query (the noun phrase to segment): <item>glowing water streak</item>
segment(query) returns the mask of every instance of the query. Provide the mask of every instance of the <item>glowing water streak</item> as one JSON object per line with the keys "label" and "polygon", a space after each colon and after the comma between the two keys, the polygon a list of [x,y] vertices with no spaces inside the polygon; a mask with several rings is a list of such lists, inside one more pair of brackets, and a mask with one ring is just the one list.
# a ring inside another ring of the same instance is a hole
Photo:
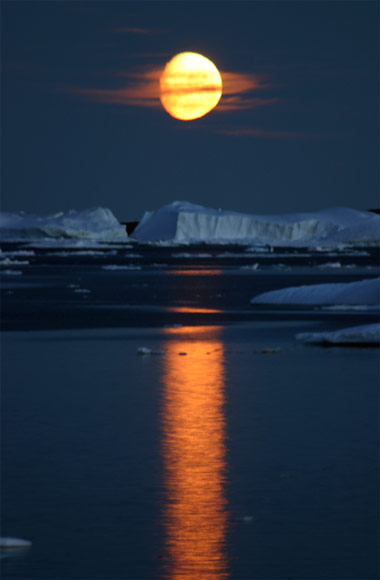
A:
{"label": "glowing water streak", "polygon": [[172,579],[191,580],[221,580],[227,577],[226,535],[228,520],[225,492],[226,475],[225,420],[223,412],[224,398],[224,353],[220,327],[185,327],[179,329],[169,328],[164,330],[169,339],[165,344],[165,354],[162,380],[164,385],[162,420],[163,428],[163,438],[164,484],[166,497],[163,519],[165,534],[165,577]]}

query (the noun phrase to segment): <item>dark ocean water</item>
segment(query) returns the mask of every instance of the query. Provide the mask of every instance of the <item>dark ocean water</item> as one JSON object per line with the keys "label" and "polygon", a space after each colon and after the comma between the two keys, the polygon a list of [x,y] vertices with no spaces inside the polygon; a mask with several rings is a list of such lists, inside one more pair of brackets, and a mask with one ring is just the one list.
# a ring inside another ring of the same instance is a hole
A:
{"label": "dark ocean water", "polygon": [[[32,580],[184,579],[189,580],[378,579],[379,501],[378,490],[379,366],[378,349],[306,346],[294,340],[298,332],[333,329],[379,321],[376,311],[331,311],[310,307],[254,307],[249,300],[261,292],[282,287],[337,281],[347,282],[377,276],[378,249],[356,248],[334,254],[287,249],[254,255],[234,246],[170,248],[107,246],[100,248],[35,248],[7,243],[2,278],[2,501],[1,534],[31,540],[31,550],[1,559],[2,578]],[[144,346],[160,354],[140,356],[137,349]]]}

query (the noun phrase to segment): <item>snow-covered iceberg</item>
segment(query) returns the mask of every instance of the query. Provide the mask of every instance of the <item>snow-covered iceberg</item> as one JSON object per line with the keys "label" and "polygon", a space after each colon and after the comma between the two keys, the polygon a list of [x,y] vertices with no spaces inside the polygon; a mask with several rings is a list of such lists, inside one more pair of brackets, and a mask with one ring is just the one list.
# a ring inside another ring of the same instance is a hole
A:
{"label": "snow-covered iceberg", "polygon": [[378,345],[380,342],[380,324],[378,323],[346,328],[331,332],[322,332],[300,333],[296,335],[296,339],[305,343],[334,345],[344,345],[348,346],[353,345]]}
{"label": "snow-covered iceberg", "polygon": [[374,306],[380,304],[380,277],[377,278],[347,283],[332,283],[292,287],[266,292],[258,295],[251,300],[251,304],[281,304],[304,305],[330,305],[334,304],[345,305],[363,305]]}
{"label": "snow-covered iceberg", "polygon": [[27,548],[31,546],[31,542],[30,541],[18,538],[8,537],[0,537],[0,549],[12,549]]}
{"label": "snow-covered iceberg", "polygon": [[18,213],[12,213],[4,212],[0,213],[0,239],[12,241],[16,240],[55,239],[76,239],[114,241],[126,240],[127,236],[125,226],[121,225],[110,209],[100,207],[79,211],[72,210],[44,217],[29,215],[22,212]]}
{"label": "snow-covered iceberg", "polygon": [[202,241],[212,243],[244,243],[282,245],[328,245],[332,247],[343,243],[368,242],[380,241],[380,216],[369,212],[345,208],[328,209],[316,212],[275,215],[254,215],[208,208],[187,202],[176,201],[151,212],[146,212],[132,235],[136,240],[144,242],[170,241],[181,243]]}
{"label": "snow-covered iceberg", "polygon": [[18,538],[8,537],[0,537],[0,559],[6,559],[12,557],[16,557],[24,555],[27,551],[31,548],[32,544],[30,541]]}

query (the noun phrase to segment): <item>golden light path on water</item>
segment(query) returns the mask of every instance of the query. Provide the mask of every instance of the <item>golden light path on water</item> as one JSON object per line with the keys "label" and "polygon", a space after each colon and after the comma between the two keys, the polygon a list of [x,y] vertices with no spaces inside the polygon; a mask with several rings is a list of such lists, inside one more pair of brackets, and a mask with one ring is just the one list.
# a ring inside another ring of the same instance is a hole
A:
{"label": "golden light path on water", "polygon": [[164,470],[165,504],[162,518],[165,535],[165,578],[176,580],[221,580],[228,577],[227,569],[226,538],[228,519],[225,490],[226,476],[225,418],[224,413],[225,383],[224,352],[220,326],[200,327],[166,328],[165,355],[162,360],[163,401],[162,416],[162,447]]}

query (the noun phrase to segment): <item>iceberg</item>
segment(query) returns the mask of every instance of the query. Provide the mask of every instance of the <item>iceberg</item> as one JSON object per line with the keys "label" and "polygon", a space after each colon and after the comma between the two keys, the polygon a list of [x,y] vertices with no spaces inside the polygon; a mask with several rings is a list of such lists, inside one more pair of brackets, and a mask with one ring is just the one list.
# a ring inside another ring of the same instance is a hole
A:
{"label": "iceberg", "polygon": [[31,542],[27,540],[17,538],[9,537],[0,537],[0,549],[26,548],[31,546]]}
{"label": "iceberg", "polygon": [[32,546],[32,542],[23,539],[11,537],[0,537],[0,560],[5,559],[11,557],[16,557],[24,555]]}
{"label": "iceberg", "polygon": [[148,347],[142,346],[144,347],[138,347],[137,352],[138,355],[146,356],[149,355],[163,355],[164,353],[164,351],[160,350],[154,350]]}
{"label": "iceberg", "polygon": [[374,306],[380,304],[380,277],[347,283],[332,283],[291,287],[262,293],[251,299],[251,304],[281,304],[304,305],[331,305],[335,304],[344,305],[361,305]]}
{"label": "iceberg", "polygon": [[108,208],[99,207],[80,211],[73,210],[44,217],[29,215],[22,212],[18,213],[0,212],[0,236],[3,241],[32,240],[48,238],[53,239],[80,239],[102,241],[118,241],[127,239],[125,228]]}
{"label": "iceberg", "polygon": [[146,212],[131,236],[139,242],[166,242],[170,241],[178,243],[206,242],[211,243],[247,243],[257,245],[310,245],[335,247],[344,243],[380,242],[380,216],[370,212],[344,208],[336,208],[313,212],[276,215],[254,215],[209,208],[183,201],[175,201],[156,210]]}
{"label": "iceberg", "polygon": [[332,332],[300,333],[296,335],[296,339],[304,343],[334,345],[372,345],[377,346],[380,342],[380,326],[379,322],[374,324],[370,324],[347,328]]}

